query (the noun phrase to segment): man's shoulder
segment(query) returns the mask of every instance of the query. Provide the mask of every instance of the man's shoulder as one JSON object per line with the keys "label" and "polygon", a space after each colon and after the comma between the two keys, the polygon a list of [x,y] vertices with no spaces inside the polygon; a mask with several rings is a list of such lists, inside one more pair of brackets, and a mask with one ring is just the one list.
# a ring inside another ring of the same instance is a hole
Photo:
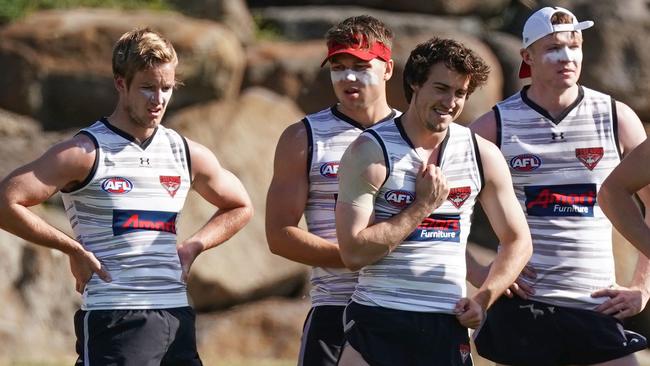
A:
{"label": "man's shoulder", "polygon": [[597,98],[611,100],[612,97],[608,94],[592,89],[582,85],[580,85],[580,86],[585,97],[592,98]]}

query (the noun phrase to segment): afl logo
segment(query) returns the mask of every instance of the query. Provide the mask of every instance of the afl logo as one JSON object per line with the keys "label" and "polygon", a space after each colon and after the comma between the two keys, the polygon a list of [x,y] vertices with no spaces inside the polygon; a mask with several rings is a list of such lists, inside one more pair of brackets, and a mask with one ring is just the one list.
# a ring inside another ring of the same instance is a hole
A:
{"label": "afl logo", "polygon": [[387,202],[396,207],[402,208],[407,206],[412,203],[415,197],[413,193],[407,191],[399,190],[392,190],[385,193],[385,198]]}
{"label": "afl logo", "polygon": [[328,162],[321,165],[320,169],[320,173],[323,177],[332,178],[337,178],[337,176],[339,165],[339,161],[334,161],[336,162]]}
{"label": "afl logo", "polygon": [[125,194],[131,191],[133,187],[132,183],[128,179],[120,177],[112,177],[104,180],[101,186],[102,190],[108,193],[115,194]]}
{"label": "afl logo", "polygon": [[535,170],[541,166],[541,160],[538,156],[531,154],[524,154],[513,157],[510,161],[511,168],[517,171],[521,171],[525,172]]}

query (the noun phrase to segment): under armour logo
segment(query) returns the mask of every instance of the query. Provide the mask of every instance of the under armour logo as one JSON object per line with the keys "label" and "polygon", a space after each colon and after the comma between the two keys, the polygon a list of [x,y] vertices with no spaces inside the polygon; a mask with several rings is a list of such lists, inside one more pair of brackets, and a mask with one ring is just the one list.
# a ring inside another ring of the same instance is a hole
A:
{"label": "under armour logo", "polygon": [[538,315],[539,316],[544,316],[545,314],[545,312],[541,309],[536,309],[534,308],[534,304],[531,304],[527,305],[520,305],[519,308],[521,309],[525,308],[529,308],[532,314],[534,319],[536,319]]}
{"label": "under armour logo", "polygon": [[552,140],[556,141],[564,140],[564,134],[563,132],[557,133],[553,133],[552,131],[551,136],[552,134]]}
{"label": "under armour logo", "polygon": [[141,157],[140,160],[140,165],[143,166],[149,166],[150,164],[150,160],[149,158],[145,158]]}

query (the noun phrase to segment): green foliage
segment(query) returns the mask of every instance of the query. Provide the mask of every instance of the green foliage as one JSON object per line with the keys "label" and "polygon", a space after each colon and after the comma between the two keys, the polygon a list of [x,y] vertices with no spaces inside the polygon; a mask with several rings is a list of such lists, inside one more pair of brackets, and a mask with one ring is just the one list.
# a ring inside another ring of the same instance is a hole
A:
{"label": "green foliage", "polygon": [[20,18],[34,11],[50,9],[62,9],[80,7],[98,7],[127,9],[147,9],[162,10],[173,8],[168,4],[166,0],[0,0],[0,24],[4,24]]}
{"label": "green foliage", "polygon": [[278,25],[271,22],[263,18],[261,15],[253,13],[253,18],[255,26],[255,35],[256,39],[261,40],[277,41],[282,39],[282,32],[278,26]]}

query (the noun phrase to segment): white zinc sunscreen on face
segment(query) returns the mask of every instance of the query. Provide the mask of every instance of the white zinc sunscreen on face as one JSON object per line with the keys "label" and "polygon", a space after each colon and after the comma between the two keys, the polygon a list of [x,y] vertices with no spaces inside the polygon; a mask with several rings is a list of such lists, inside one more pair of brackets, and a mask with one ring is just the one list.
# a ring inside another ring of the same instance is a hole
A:
{"label": "white zinc sunscreen on face", "polygon": [[547,51],[543,56],[543,60],[550,63],[567,62],[573,62],[580,63],[583,57],[582,48],[575,48],[573,49],[566,46],[564,47],[555,49]]}
{"label": "white zinc sunscreen on face", "polygon": [[[172,95],[173,89],[172,87],[167,90],[161,90],[159,94],[156,93],[156,91],[149,89],[140,89],[140,91],[149,101],[154,102],[154,101],[158,104],[167,105]],[[156,95],[158,95],[159,100],[156,100]]]}
{"label": "white zinc sunscreen on face", "polygon": [[344,81],[348,81],[352,82],[357,81],[365,86],[372,85],[379,85],[379,77],[373,73],[369,70],[359,71],[355,71],[351,69],[345,69],[343,70],[331,70],[331,79],[333,83]]}

